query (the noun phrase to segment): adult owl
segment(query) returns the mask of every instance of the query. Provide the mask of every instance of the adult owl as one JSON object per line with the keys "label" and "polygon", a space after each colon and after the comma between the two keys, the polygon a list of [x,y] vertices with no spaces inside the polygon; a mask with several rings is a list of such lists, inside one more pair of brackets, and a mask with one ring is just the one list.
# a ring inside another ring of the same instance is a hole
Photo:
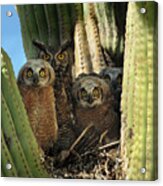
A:
{"label": "adult owl", "polygon": [[38,58],[46,60],[53,68],[55,72],[56,76],[56,80],[54,86],[54,91],[56,99],[56,103],[57,117],[59,130],[58,131],[58,140],[56,146],[55,144],[55,149],[56,151],[58,146],[58,151],[69,148],[73,142],[75,137],[75,134],[73,130],[73,125],[74,121],[72,103],[71,93],[72,81],[72,70],[73,60],[71,51],[72,47],[72,43],[69,41],[65,41],[56,51],[53,47],[47,46],[43,43],[37,40],[36,39],[33,43],[39,50]]}
{"label": "adult owl", "polygon": [[58,128],[56,112],[54,92],[53,87],[55,79],[55,74],[53,68],[45,61],[41,59],[31,59],[22,67],[19,73],[17,83],[25,105],[31,126],[33,132],[36,137],[38,143],[45,153],[49,153],[50,149],[52,149],[54,144],[56,141],[58,137]]}
{"label": "adult owl", "polygon": [[73,86],[73,97],[75,104],[75,114],[77,122],[76,126],[77,130],[79,133],[85,129],[85,128],[91,124],[94,126],[95,131],[96,135],[103,137],[102,141],[100,142],[104,141],[104,142],[116,139],[119,137],[119,119],[117,114],[114,110],[113,103],[114,105],[114,96],[113,96],[111,84],[103,79],[98,75],[94,74],[89,74],[91,75],[83,75],[79,77],[76,81]]}

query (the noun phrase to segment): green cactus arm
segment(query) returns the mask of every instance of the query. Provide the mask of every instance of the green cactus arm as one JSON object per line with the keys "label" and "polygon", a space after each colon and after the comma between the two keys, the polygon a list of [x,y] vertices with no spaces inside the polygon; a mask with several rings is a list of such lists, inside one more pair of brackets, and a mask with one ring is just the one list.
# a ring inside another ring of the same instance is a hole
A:
{"label": "green cactus arm", "polygon": [[22,99],[17,86],[10,60],[6,53],[5,53],[3,49],[2,50],[2,66],[1,70],[2,82],[2,92],[6,101],[6,103],[8,107],[15,126],[16,133],[20,142],[30,169],[33,176],[36,177],[49,177],[49,176],[46,171],[42,165],[40,157],[40,150],[37,143],[31,128],[29,122]]}
{"label": "green cactus arm", "polygon": [[67,4],[58,4],[56,5],[57,7],[58,20],[59,26],[60,40],[61,44],[66,40],[71,40],[71,37],[72,29],[70,21],[71,19],[69,12],[69,8]]}
{"label": "green cactus arm", "polygon": [[[9,151],[5,142],[4,136],[1,130],[1,151],[2,149],[1,158],[1,172],[2,176],[9,177],[17,177],[18,175],[13,161]],[[6,166],[9,162],[12,166],[12,168],[10,170],[6,169]]]}
{"label": "green cactus arm", "polygon": [[[122,117],[121,142],[121,154],[123,162],[123,166],[122,164],[125,179],[140,180],[153,180],[157,179],[157,144],[155,148],[154,142],[157,141],[157,124],[153,117],[153,113],[157,114],[157,108],[155,108],[155,100],[157,100],[157,77],[153,77],[157,72],[157,4],[153,2],[143,2],[136,3],[132,2],[128,4],[127,22],[126,31],[126,37],[124,63],[124,70],[122,99],[121,103]],[[140,8],[142,7],[146,8],[147,12],[144,14],[140,14]],[[146,168],[146,173],[142,174],[141,172],[141,168]]]}
{"label": "green cactus arm", "polygon": [[125,26],[127,3],[115,3],[109,2],[111,3],[94,3],[95,11],[97,19],[99,32],[101,43],[102,47],[107,50],[113,59],[113,60],[116,64],[117,65],[122,65],[123,59],[124,46]]}
{"label": "green cactus arm", "polygon": [[15,167],[19,176],[22,177],[32,177],[31,172],[30,170],[27,162],[23,151],[20,143],[17,137],[17,136],[12,118],[10,113],[3,95],[3,93],[1,93],[1,101],[2,99],[1,106],[1,110],[2,120],[1,118],[2,124],[2,128],[4,135],[5,139],[9,142],[8,143],[7,145],[13,160],[15,165]]}
{"label": "green cactus arm", "polygon": [[[33,47],[32,40],[38,39],[38,40],[42,39],[39,37],[39,32],[38,27],[35,16],[34,12],[33,5],[17,5],[17,10],[19,15],[21,26],[23,42],[24,47],[27,58],[35,58],[38,54],[37,48]],[[46,37],[45,35],[44,37]]]}
{"label": "green cactus arm", "polygon": [[20,5],[16,7],[17,11],[18,12],[21,25],[21,30],[23,41],[24,41],[23,44],[25,52],[27,58],[31,58],[29,57],[34,55],[33,52],[32,44],[31,40],[31,36],[29,28],[25,26],[26,22],[26,16],[24,16],[25,8],[23,5]]}
{"label": "green cactus arm", "polygon": [[48,4],[50,5],[42,5],[44,6],[45,14],[47,22],[48,30],[48,45],[52,46],[53,47],[55,48],[53,49],[58,49],[59,43],[59,38],[58,23],[57,12],[56,5]]}
{"label": "green cactus arm", "polygon": [[83,21],[83,7],[82,3],[75,3],[74,8],[75,14],[74,12],[75,16],[75,22],[78,21]]}
{"label": "green cactus arm", "polygon": [[72,32],[75,24],[76,19],[76,15],[75,11],[76,13],[75,8],[75,4],[77,3],[69,3],[68,5],[67,3],[68,9],[68,10],[70,17],[70,21],[72,29]]}
{"label": "green cactus arm", "polygon": [[146,5],[146,9],[151,11],[147,15],[147,23],[148,27],[147,32],[148,32],[147,43],[147,48],[148,54],[147,54],[148,72],[148,94],[147,101],[148,99],[147,110],[147,125],[146,154],[146,172],[145,179],[147,180],[151,179],[153,180],[157,178],[158,174],[157,170],[158,160],[158,153],[157,155],[158,149],[157,150],[158,140],[157,142],[158,134],[158,119],[157,121],[158,115],[157,116],[158,109],[158,97],[157,99],[158,93],[158,63],[158,50],[157,46],[158,46],[157,40],[158,34],[157,36],[158,28],[157,12],[158,10],[157,4],[153,2],[154,3],[147,3]]}
{"label": "green cactus arm", "polygon": [[115,25],[114,8],[114,3],[95,3],[95,9],[98,22],[99,26],[100,34],[101,43],[103,47],[108,49],[111,53],[114,53],[116,48],[117,42],[117,29]]}
{"label": "green cactus arm", "polygon": [[[31,5],[33,6],[34,14],[37,25],[39,37],[43,43],[44,42],[46,44],[48,44],[48,27],[47,20],[45,15],[44,6],[42,5]],[[31,13],[31,10],[30,11]]]}
{"label": "green cactus arm", "polygon": [[[124,162],[129,162],[128,157],[130,156],[131,150],[130,148],[133,142],[132,133],[134,132],[132,131],[133,125],[133,118],[134,98],[133,100],[135,86],[134,82],[135,80],[134,71],[135,73],[134,57],[134,50],[131,50],[136,47],[134,42],[134,37],[133,33],[135,29],[132,25],[134,20],[132,18],[136,12],[129,8],[128,13],[130,16],[127,17],[126,36],[126,45],[130,47],[125,47],[125,60],[123,78],[123,87],[121,103],[121,112],[122,110],[121,121],[122,124],[121,129],[121,153],[124,159]],[[125,177],[126,169],[127,169],[129,165],[127,163],[123,163],[125,164],[122,164],[122,173],[124,173],[123,177]]]}

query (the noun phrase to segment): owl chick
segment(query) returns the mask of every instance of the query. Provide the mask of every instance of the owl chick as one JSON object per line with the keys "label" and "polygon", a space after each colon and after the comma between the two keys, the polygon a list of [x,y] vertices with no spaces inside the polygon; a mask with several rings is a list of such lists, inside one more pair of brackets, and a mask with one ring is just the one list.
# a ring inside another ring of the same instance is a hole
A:
{"label": "owl chick", "polygon": [[57,118],[59,130],[58,131],[58,138],[57,145],[55,145],[55,150],[56,150],[58,146],[58,151],[69,148],[73,142],[75,137],[75,132],[74,134],[72,123],[73,125],[74,119],[72,110],[72,100],[71,96],[72,78],[72,65],[73,61],[71,53],[72,44],[70,41],[66,41],[60,46],[58,50],[54,50],[51,46],[47,46],[43,43],[39,41],[36,40],[32,43],[39,49],[39,53],[38,58],[44,59],[45,60],[52,66],[54,70],[56,75],[56,79],[54,87],[55,96],[56,98],[56,102]]}
{"label": "owl chick", "polygon": [[31,59],[22,67],[19,73],[17,83],[25,105],[31,126],[33,132],[36,137],[38,143],[43,150],[44,152],[48,154],[50,148],[51,149],[52,148],[54,143],[57,139],[58,133],[58,126],[56,116],[55,100],[53,86],[55,79],[55,74],[53,68],[45,61],[41,59]]}
{"label": "owl chick", "polygon": [[122,79],[123,71],[121,67],[111,67],[113,68],[107,67],[109,68],[106,68],[100,72],[100,76],[106,80],[108,80],[111,84],[113,89],[113,93],[115,97],[115,109],[118,113],[120,110],[120,103],[122,88]]}
{"label": "owl chick", "polygon": [[112,89],[111,84],[108,84],[105,80],[94,74],[89,74],[91,75],[86,75],[79,77],[76,81],[73,86],[73,96],[75,103],[75,114],[77,119],[77,123],[76,126],[79,133],[90,124],[93,124],[95,129],[96,134],[100,136],[101,135],[105,134],[106,138],[105,139],[113,140],[119,137],[119,119],[117,114],[114,110],[113,105],[114,101],[114,97],[112,93]]}

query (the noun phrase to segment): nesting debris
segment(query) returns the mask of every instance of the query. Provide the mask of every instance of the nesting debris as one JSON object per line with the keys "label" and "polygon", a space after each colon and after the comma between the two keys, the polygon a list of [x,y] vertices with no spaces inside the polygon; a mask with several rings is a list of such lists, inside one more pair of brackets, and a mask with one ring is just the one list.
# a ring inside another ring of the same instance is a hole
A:
{"label": "nesting debris", "polygon": [[59,165],[55,166],[54,163],[53,158],[45,160],[47,169],[48,169],[49,173],[52,173],[52,177],[57,178],[66,178],[71,179],[69,178],[80,179],[96,179],[111,180],[115,180],[120,171],[120,162],[121,164],[119,157],[119,141],[117,141],[112,143],[102,146],[95,150],[96,149],[91,149],[82,154],[78,156],[74,155],[74,153],[67,159],[63,165],[59,166]]}

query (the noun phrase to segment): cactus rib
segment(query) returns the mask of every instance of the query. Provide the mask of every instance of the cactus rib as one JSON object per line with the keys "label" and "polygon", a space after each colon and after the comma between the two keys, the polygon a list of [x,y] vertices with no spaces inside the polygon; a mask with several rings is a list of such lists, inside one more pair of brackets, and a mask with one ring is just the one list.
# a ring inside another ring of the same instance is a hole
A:
{"label": "cactus rib", "polygon": [[7,106],[6,102],[4,98],[3,93],[1,93],[2,95],[2,129],[6,140],[8,140],[8,149],[9,149],[13,159],[14,163],[16,167],[17,172],[20,177],[32,177],[31,172],[30,170],[24,154],[16,133],[12,118],[10,114],[10,112]]}
{"label": "cactus rib", "polygon": [[31,128],[29,122],[26,111],[25,110],[24,105],[17,86],[13,71],[10,60],[6,53],[2,49],[2,92],[6,101],[6,103],[10,111],[11,115],[12,118],[15,125],[16,133],[21,144],[25,156],[31,171],[32,175],[35,177],[49,177],[45,169],[43,169],[40,158],[40,151],[37,143]]}
{"label": "cactus rib", "polygon": [[[15,168],[15,166],[9,151],[5,142],[4,136],[1,130],[1,146],[2,150],[1,159],[1,164],[2,162],[1,166],[3,174],[3,176],[12,177],[16,177],[18,176],[17,172]],[[9,162],[12,166],[11,170],[6,169],[6,166]]]}

